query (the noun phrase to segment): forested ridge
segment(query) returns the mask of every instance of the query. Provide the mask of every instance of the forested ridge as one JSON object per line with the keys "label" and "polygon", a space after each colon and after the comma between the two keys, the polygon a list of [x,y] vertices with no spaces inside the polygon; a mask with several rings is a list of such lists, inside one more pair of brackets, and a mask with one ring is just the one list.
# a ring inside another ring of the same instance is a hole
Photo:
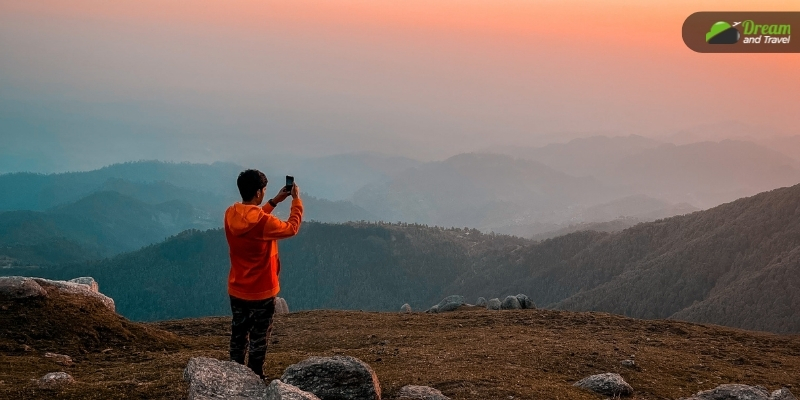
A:
{"label": "forested ridge", "polygon": [[[364,223],[329,224],[306,221],[297,236],[280,242],[282,296],[286,298],[293,309],[331,308],[375,310],[394,310],[407,301],[416,309],[438,302],[444,294],[443,289],[456,277],[472,269],[486,267],[486,257],[526,243],[524,239],[508,236],[483,234],[473,229],[447,229],[409,224]],[[222,229],[204,231],[186,231],[161,243],[105,260],[65,265],[57,268],[7,271],[11,273],[43,275],[50,278],[64,279],[82,275],[92,276],[100,282],[102,291],[116,300],[118,311],[129,318],[148,320],[225,314],[229,312],[226,287],[229,264],[227,244]]]}
{"label": "forested ridge", "polygon": [[[527,294],[541,307],[575,310],[600,310],[641,318],[675,318],[777,332],[800,332],[800,244],[800,185],[766,192],[703,211],[636,225],[618,233],[580,232],[538,242],[510,236],[485,234],[473,229],[442,228],[411,224],[361,223],[332,224],[305,222],[299,235],[280,243],[282,293],[292,309],[335,308],[393,311],[407,301],[415,310],[426,309],[448,294],[463,294],[470,302],[479,296],[490,298],[519,293]],[[35,272],[62,279],[88,274],[98,279],[104,292],[115,298],[122,313],[134,319],[155,319],[224,314],[228,313],[225,286],[228,268],[227,247],[222,230],[188,231],[159,244],[99,262],[83,262]]]}

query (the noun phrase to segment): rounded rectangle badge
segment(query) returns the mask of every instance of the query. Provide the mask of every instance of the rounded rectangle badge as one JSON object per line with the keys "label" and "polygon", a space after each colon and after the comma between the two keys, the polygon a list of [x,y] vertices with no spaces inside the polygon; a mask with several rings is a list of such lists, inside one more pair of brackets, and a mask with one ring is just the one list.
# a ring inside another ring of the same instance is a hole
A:
{"label": "rounded rectangle badge", "polygon": [[682,28],[682,36],[685,43],[692,50],[703,53],[800,53],[800,31],[792,41],[792,30],[800,29],[800,12],[698,12],[689,16],[685,21]]}

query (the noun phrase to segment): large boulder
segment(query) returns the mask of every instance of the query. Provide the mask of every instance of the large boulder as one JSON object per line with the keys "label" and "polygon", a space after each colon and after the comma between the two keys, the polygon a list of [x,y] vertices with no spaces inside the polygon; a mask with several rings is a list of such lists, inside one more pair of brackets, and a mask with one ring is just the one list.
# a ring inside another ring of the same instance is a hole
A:
{"label": "large boulder", "polygon": [[771,393],[765,388],[758,386],[752,386],[741,384],[724,384],[709,390],[699,392],[686,400],[796,400],[793,394],[786,388],[779,389]]}
{"label": "large boulder", "polygon": [[477,300],[475,305],[479,307],[486,307],[487,305],[487,300],[483,297],[479,297]]}
{"label": "large boulder", "polygon": [[275,302],[275,314],[288,314],[289,312],[288,304],[285,299],[280,297],[276,297]]}
{"label": "large boulder", "polygon": [[262,399],[266,396],[267,388],[263,381],[251,370],[244,365],[229,361],[223,361],[211,358],[197,357],[189,360],[184,372],[184,380],[189,383],[189,400],[226,399],[246,400],[251,399]]}
{"label": "large boulder", "polygon": [[501,309],[505,310],[516,309],[520,309],[521,307],[517,297],[513,296],[507,296],[503,301],[501,305]]}
{"label": "large boulder", "polygon": [[42,297],[47,297],[47,291],[38,284],[34,279],[25,277],[15,276],[5,276],[0,278],[0,296],[12,299],[22,299]]}
{"label": "large boulder", "polygon": [[317,396],[313,394],[302,390],[292,385],[284,383],[277,379],[274,379],[269,385],[266,390],[266,396],[263,400],[320,400]]}
{"label": "large boulder", "polygon": [[533,301],[527,296],[523,294],[519,294],[515,296],[517,299],[522,309],[535,309],[535,305]]}
{"label": "large boulder", "polygon": [[434,388],[426,386],[406,385],[401,388],[398,393],[398,400],[450,400],[450,398],[444,395],[438,390]]}
{"label": "large boulder", "polygon": [[281,381],[295,386],[303,390],[314,394],[323,400],[381,400],[380,384],[376,375],[369,365],[358,359],[348,356],[334,356],[332,357],[311,357],[287,368],[282,376]]}
{"label": "large boulder", "polygon": [[[31,278],[41,286],[47,290],[51,290],[48,288],[54,288],[59,291],[66,293],[75,294],[94,298],[99,301],[110,310],[115,312],[115,304],[113,299],[93,290],[93,285],[82,283],[78,283],[70,281],[62,281],[39,278]],[[94,279],[85,277],[83,278],[77,278],[82,280],[89,279]]]}
{"label": "large boulder", "polygon": [[488,301],[487,305],[487,309],[490,310],[500,310],[502,305],[500,300],[497,298],[493,298]]}
{"label": "large boulder", "polygon": [[604,373],[587,377],[574,384],[574,386],[595,392],[602,395],[611,396],[628,396],[633,393],[633,389],[619,374],[613,373]]}
{"label": "large boulder", "polygon": [[406,303],[401,306],[401,312],[409,313],[412,312],[411,306],[407,303]]}
{"label": "large boulder", "polygon": [[54,390],[62,388],[75,382],[74,378],[67,373],[63,372],[52,372],[54,373],[49,373],[40,378],[37,383],[39,388],[43,389]]}

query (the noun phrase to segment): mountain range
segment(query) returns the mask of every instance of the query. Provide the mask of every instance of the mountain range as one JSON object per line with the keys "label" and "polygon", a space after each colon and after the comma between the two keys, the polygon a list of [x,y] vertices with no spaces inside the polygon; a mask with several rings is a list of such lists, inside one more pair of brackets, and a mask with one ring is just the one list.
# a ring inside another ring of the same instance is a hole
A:
{"label": "mountain range", "polygon": [[[525,293],[541,307],[570,310],[605,311],[640,318],[672,318],[782,333],[800,333],[800,320],[794,311],[800,306],[800,201],[800,185],[766,192],[706,210],[636,225],[617,233],[583,231],[539,242],[510,236],[486,234],[474,229],[447,229],[411,224],[359,223],[336,224],[306,223],[298,236],[281,243],[283,294],[295,310],[321,308],[392,310],[407,302],[415,309],[425,309],[450,294],[490,298]],[[38,274],[59,279],[89,274],[104,282],[104,291],[117,300],[120,312],[134,319],[158,319],[220,314],[226,312],[225,281],[228,266],[226,242],[221,230],[187,231],[164,242],[106,260],[35,270]],[[28,276],[31,270],[9,271]]]}

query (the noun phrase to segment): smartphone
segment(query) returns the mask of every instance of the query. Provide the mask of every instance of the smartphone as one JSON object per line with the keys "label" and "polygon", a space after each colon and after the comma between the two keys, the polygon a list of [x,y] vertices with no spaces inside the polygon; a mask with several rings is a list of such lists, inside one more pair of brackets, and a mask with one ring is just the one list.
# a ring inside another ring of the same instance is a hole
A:
{"label": "smartphone", "polygon": [[287,191],[291,192],[292,188],[293,190],[294,182],[294,177],[292,176],[287,175],[286,178],[286,182],[285,186],[287,190]]}

